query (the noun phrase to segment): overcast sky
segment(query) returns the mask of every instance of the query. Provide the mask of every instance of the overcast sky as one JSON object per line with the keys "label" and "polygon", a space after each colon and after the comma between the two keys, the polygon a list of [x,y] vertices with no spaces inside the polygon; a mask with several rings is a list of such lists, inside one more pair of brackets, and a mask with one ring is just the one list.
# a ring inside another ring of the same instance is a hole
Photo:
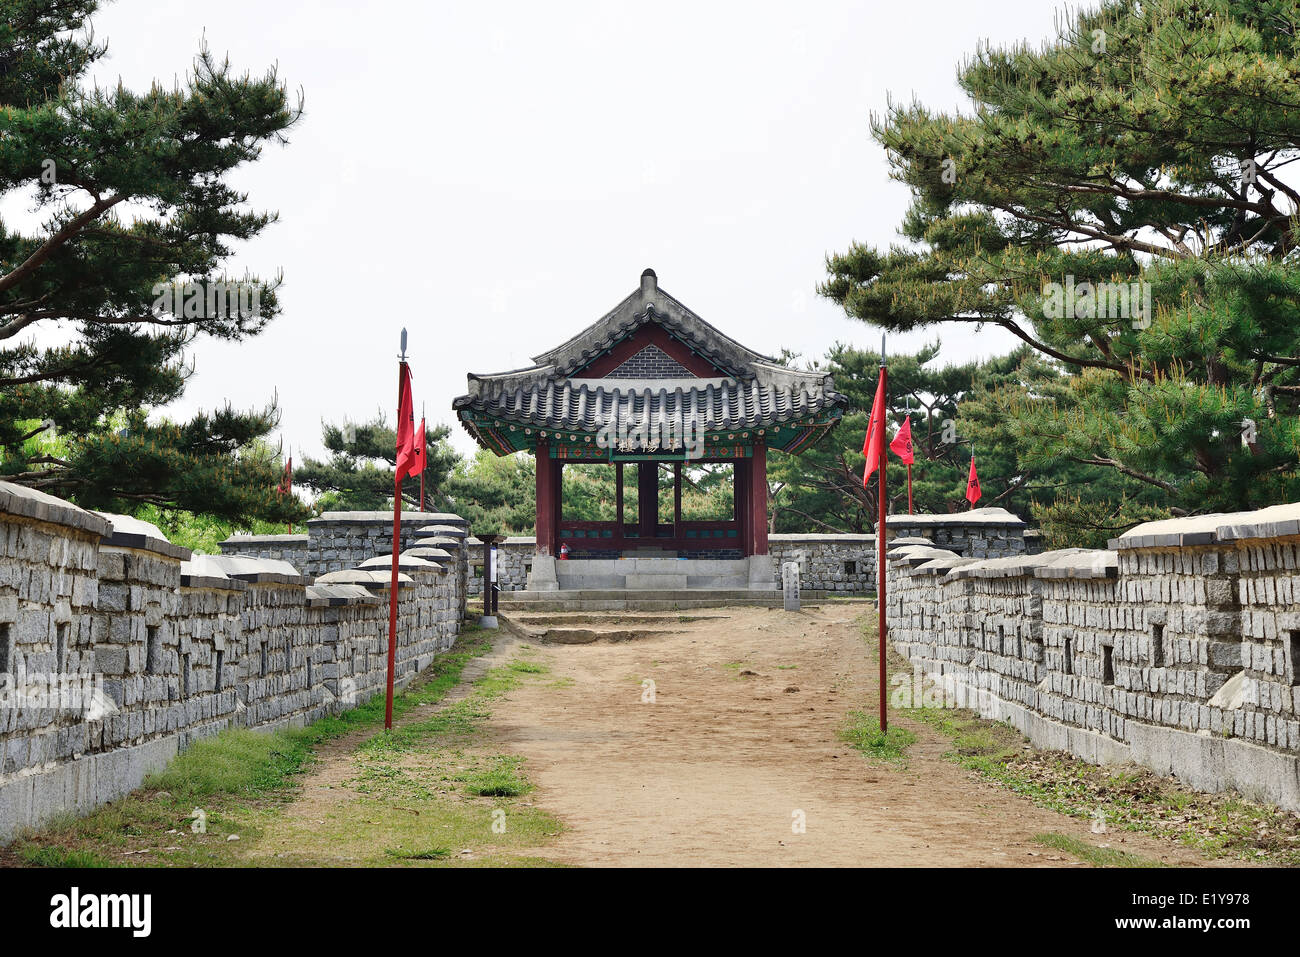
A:
{"label": "overcast sky", "polygon": [[[278,209],[282,220],[240,251],[230,273],[284,271],[283,314],[266,333],[239,345],[200,340],[187,396],[166,411],[178,417],[231,400],[239,407],[258,406],[279,392],[283,439],[298,457],[321,453],[320,420],[362,419],[395,403],[395,359],[401,326],[408,327],[417,403],[427,403],[429,420],[453,423],[450,401],[465,390],[465,374],[515,368],[591,323],[632,290],[645,266],[656,269],[661,286],[720,329],[761,352],[821,356],[836,340],[874,346],[879,334],[815,295],[827,255],[857,241],[893,243],[908,193],[888,177],[882,149],[869,136],[868,115],[885,107],[888,95],[950,109],[961,105],[954,68],[981,40],[1038,42],[1052,33],[1056,4],[1049,0],[805,2],[392,2],[372,5],[314,0],[115,0],[93,22],[110,49],[93,77],[138,88],[185,74],[202,39],[243,71],[271,67],[305,96],[306,112],[287,147],[274,146],[233,180],[258,208]],[[1000,330],[946,330],[943,359],[954,362],[1007,351],[1013,340]],[[456,447],[469,452],[473,442],[456,427]]]}

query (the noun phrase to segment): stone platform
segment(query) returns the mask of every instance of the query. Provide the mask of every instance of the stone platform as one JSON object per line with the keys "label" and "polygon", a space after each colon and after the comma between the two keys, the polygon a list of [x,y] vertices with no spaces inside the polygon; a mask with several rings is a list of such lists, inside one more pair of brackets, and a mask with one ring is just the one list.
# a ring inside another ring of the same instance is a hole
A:
{"label": "stone platform", "polygon": [[606,559],[557,559],[538,556],[534,559],[526,590],[515,594],[569,592],[580,591],[675,592],[693,590],[746,590],[764,592],[777,590],[772,558],[765,555],[739,559],[707,559],[632,556]]}

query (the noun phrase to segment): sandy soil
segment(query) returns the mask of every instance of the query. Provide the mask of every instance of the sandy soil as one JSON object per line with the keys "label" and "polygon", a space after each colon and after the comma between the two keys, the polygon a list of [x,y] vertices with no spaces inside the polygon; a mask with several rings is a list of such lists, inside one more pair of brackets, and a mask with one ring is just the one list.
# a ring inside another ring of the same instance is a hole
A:
{"label": "sandy soil", "polygon": [[[1199,852],[1129,832],[1093,835],[1088,823],[1035,807],[1027,800],[986,782],[942,757],[950,743],[924,725],[901,721],[919,735],[904,767],[874,763],[836,738],[848,711],[875,708],[874,668],[855,620],[864,607],[831,604],[794,614],[764,609],[727,609],[704,613],[723,617],[688,623],[666,618],[675,633],[629,641],[568,645],[530,643],[558,681],[531,682],[498,703],[488,727],[496,751],[525,756],[528,776],[538,787],[531,799],[567,824],[563,837],[536,852],[550,859],[576,865],[631,866],[805,865],[1080,866],[1073,858],[1032,843],[1033,835],[1053,831],[1180,865],[1205,864]],[[643,680],[654,680],[655,701],[643,702]],[[796,811],[805,815],[806,832],[792,832]]]}

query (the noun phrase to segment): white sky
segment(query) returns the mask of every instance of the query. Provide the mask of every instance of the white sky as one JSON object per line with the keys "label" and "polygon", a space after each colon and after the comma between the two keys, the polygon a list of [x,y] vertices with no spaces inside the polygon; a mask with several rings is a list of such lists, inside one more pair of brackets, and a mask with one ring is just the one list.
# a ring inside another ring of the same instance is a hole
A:
{"label": "white sky", "polygon": [[[306,114],[285,148],[274,146],[233,180],[255,207],[280,210],[281,222],[241,249],[230,274],[284,272],[283,313],[267,332],[240,345],[200,340],[187,396],[167,411],[179,418],[230,399],[240,408],[262,404],[279,391],[283,440],[296,454],[321,454],[320,421],[365,417],[393,405],[399,329],[408,326],[417,403],[426,402],[429,420],[453,423],[450,401],[465,390],[465,373],[514,369],[594,321],[635,287],[643,267],[654,267],[661,285],[707,320],[759,351],[821,356],[836,339],[872,346],[880,334],[815,295],[827,255],[857,239],[884,246],[894,241],[908,193],[888,177],[883,152],[869,136],[868,114],[885,108],[887,95],[951,109],[962,103],[954,68],[985,37],[998,44],[1050,36],[1057,6],[1052,0],[806,2],[397,2],[369,5],[318,0],[116,0],[95,19],[96,34],[111,46],[93,77],[138,88],[185,73],[202,38],[239,68],[259,73],[272,64],[306,99]],[[1014,343],[1002,330],[943,330],[946,362],[1004,352]],[[473,442],[455,427],[456,446],[469,452]]]}

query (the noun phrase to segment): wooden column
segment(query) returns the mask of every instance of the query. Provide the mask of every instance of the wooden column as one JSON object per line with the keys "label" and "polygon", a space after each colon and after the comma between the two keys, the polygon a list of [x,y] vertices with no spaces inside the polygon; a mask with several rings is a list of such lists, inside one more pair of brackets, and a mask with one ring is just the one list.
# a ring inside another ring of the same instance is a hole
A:
{"label": "wooden column", "polygon": [[757,443],[753,447],[753,455],[749,461],[750,494],[748,519],[750,528],[750,555],[768,555],[767,507],[766,446]]}
{"label": "wooden column", "polygon": [[616,539],[621,543],[625,535],[624,512],[624,471],[623,462],[615,463],[616,475]]}
{"label": "wooden column", "polygon": [[638,462],[638,522],[640,537],[643,542],[648,539],[654,541],[658,518],[658,464],[654,462]]}
{"label": "wooden column", "polygon": [[560,530],[563,518],[563,481],[562,477],[564,461],[559,458],[552,460],[554,472],[553,484],[554,496],[554,549],[557,556],[559,548]]}
{"label": "wooden column", "polygon": [[555,541],[558,531],[555,526],[556,506],[555,469],[549,455],[549,447],[547,443],[539,441],[536,448],[535,468],[536,476],[535,554],[548,556],[555,555]]}
{"label": "wooden column", "polygon": [[678,460],[674,465],[674,525],[673,536],[675,540],[680,540],[682,533],[681,527],[682,519],[682,463]]}
{"label": "wooden column", "polygon": [[743,555],[748,556],[750,552],[749,524],[747,518],[750,493],[747,464],[748,460],[741,458],[733,461],[733,492],[734,498],[733,517],[737,525],[739,537],[739,546]]}

